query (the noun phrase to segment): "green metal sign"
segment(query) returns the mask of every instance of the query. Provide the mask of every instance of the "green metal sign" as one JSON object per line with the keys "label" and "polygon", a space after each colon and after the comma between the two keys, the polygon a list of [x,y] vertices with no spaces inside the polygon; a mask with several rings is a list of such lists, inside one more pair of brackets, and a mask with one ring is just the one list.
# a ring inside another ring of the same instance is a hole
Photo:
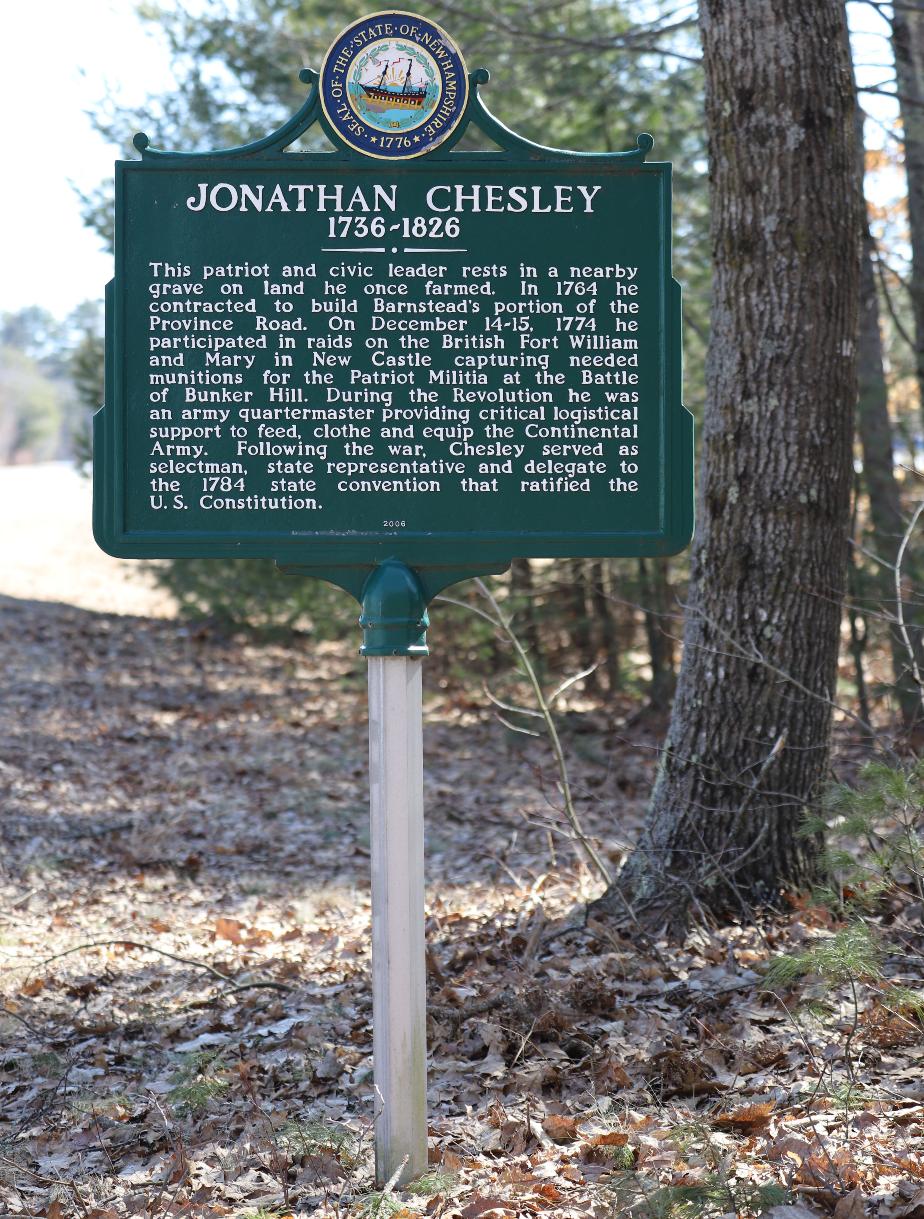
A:
{"label": "green metal sign", "polygon": [[[137,135],[141,159],[116,165],[116,274],[107,291],[106,403],[95,422],[95,535],[103,550],[122,557],[265,557],[336,582],[358,596],[372,567],[392,559],[415,570],[428,596],[465,575],[503,570],[514,557],[666,555],[684,548],[692,532],[692,419],[680,402],[680,291],[670,274],[670,165],[645,162],[650,136],[623,154],[580,154],[537,146],[510,132],[488,112],[477,92],[488,73],[465,75],[460,53],[436,26],[405,14],[380,14],[346,30],[327,56],[324,74],[301,73],[311,92],[301,110],[276,133],[245,147],[202,154],[158,152]],[[320,124],[335,150],[308,154],[284,150],[314,124]],[[496,153],[454,150],[470,123],[496,143]]]}

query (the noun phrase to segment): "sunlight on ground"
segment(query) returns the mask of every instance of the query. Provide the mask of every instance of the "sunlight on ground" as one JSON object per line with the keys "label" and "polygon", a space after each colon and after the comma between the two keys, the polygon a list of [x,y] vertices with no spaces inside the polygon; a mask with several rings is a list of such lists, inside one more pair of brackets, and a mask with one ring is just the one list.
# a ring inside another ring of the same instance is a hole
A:
{"label": "sunlight on ground", "polygon": [[97,547],[91,533],[92,492],[90,480],[79,475],[69,464],[63,462],[0,468],[0,594],[20,598],[64,602],[90,610],[165,617],[172,613],[172,598],[155,588],[138,563],[110,558]]}

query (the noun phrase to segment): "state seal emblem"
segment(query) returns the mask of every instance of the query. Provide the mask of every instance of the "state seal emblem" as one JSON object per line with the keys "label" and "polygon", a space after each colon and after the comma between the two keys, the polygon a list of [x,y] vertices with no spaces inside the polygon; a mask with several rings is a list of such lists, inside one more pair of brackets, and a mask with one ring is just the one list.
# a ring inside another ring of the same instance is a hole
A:
{"label": "state seal emblem", "polygon": [[468,98],[468,76],[460,49],[439,25],[417,15],[397,10],[377,13],[359,19],[341,33],[328,50],[320,74],[320,96],[325,117],[340,139],[358,152],[383,160],[400,160],[421,156],[439,146],[453,133],[463,116]]}

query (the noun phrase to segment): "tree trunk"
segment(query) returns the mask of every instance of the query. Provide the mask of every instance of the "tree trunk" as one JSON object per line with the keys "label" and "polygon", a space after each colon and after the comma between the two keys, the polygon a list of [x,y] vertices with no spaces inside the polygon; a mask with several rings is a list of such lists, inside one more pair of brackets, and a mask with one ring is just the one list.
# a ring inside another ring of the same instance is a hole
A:
{"label": "tree trunk", "polygon": [[818,843],[797,833],[826,773],[848,543],[856,378],[857,305],[860,220],[856,170],[854,99],[844,6],[840,0],[700,0],[712,198],[713,304],[697,532],[692,554],[683,661],[661,768],[640,842],[620,877],[595,908],[654,928],[683,922],[692,909],[722,915],[804,884],[814,876]]}
{"label": "tree trunk", "polygon": [[[613,607],[606,589],[606,570],[604,561],[598,560],[591,563],[589,567],[589,578],[591,586],[591,601],[593,606],[598,633],[599,647],[603,657],[603,667],[607,676],[607,693],[614,694],[620,687],[620,645],[613,613]],[[600,690],[600,684],[598,680],[595,689]]]}
{"label": "tree trunk", "polygon": [[513,609],[515,616],[520,616],[523,623],[522,635],[533,665],[539,672],[542,668],[542,656],[537,618],[535,608],[535,591],[531,564],[529,558],[514,558],[511,563],[510,589],[514,600]]}
{"label": "tree trunk", "polygon": [[[881,562],[875,563],[873,576],[881,608],[890,620],[890,645],[895,690],[904,723],[910,727],[919,713],[920,699],[911,671],[911,661],[897,625],[899,604],[896,598],[894,567],[905,526],[902,512],[899,487],[894,472],[894,460],[880,325],[879,306],[873,262],[874,246],[865,207],[861,214],[861,251],[859,313],[857,426],[863,457],[863,479],[869,500],[873,552]],[[862,113],[858,109],[859,177],[861,196],[864,189],[863,128]]]}
{"label": "tree trunk", "polygon": [[675,687],[674,642],[670,634],[671,592],[669,577],[669,560],[656,558],[651,560],[639,559],[639,569],[645,631],[650,660],[651,678],[649,689],[649,706],[656,711],[664,711],[669,708]]}
{"label": "tree trunk", "polygon": [[[850,636],[850,650],[854,663],[857,705],[860,717],[866,724],[872,723],[865,669],[865,657],[868,644],[868,632],[867,617],[862,608],[862,574],[859,562],[859,551],[857,545],[852,545],[848,562],[847,591],[848,597],[847,614]],[[851,538],[856,542],[857,506],[859,486],[854,486]]]}
{"label": "tree trunk", "polygon": [[915,363],[921,409],[924,413],[924,11],[901,8],[895,5],[892,20],[892,41],[903,133],[912,255],[912,268],[910,288],[915,328]]}
{"label": "tree trunk", "polygon": [[581,669],[591,668],[596,663],[596,652],[587,600],[587,584],[584,561],[578,559],[570,561],[567,568],[570,578],[565,590],[568,620],[568,636],[575,653],[570,661]]}

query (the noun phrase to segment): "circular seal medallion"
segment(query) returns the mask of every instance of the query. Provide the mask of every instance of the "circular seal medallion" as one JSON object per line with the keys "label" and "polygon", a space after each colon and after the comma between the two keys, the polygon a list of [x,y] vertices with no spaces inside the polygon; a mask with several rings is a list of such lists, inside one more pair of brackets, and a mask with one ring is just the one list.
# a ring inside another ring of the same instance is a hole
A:
{"label": "circular seal medallion", "polygon": [[468,98],[468,78],[464,59],[456,43],[436,23],[411,13],[395,10],[366,15],[346,28],[329,48],[320,72],[320,97],[325,116],[340,139],[359,152],[383,160],[398,160],[421,156],[443,143],[460,123]]}

